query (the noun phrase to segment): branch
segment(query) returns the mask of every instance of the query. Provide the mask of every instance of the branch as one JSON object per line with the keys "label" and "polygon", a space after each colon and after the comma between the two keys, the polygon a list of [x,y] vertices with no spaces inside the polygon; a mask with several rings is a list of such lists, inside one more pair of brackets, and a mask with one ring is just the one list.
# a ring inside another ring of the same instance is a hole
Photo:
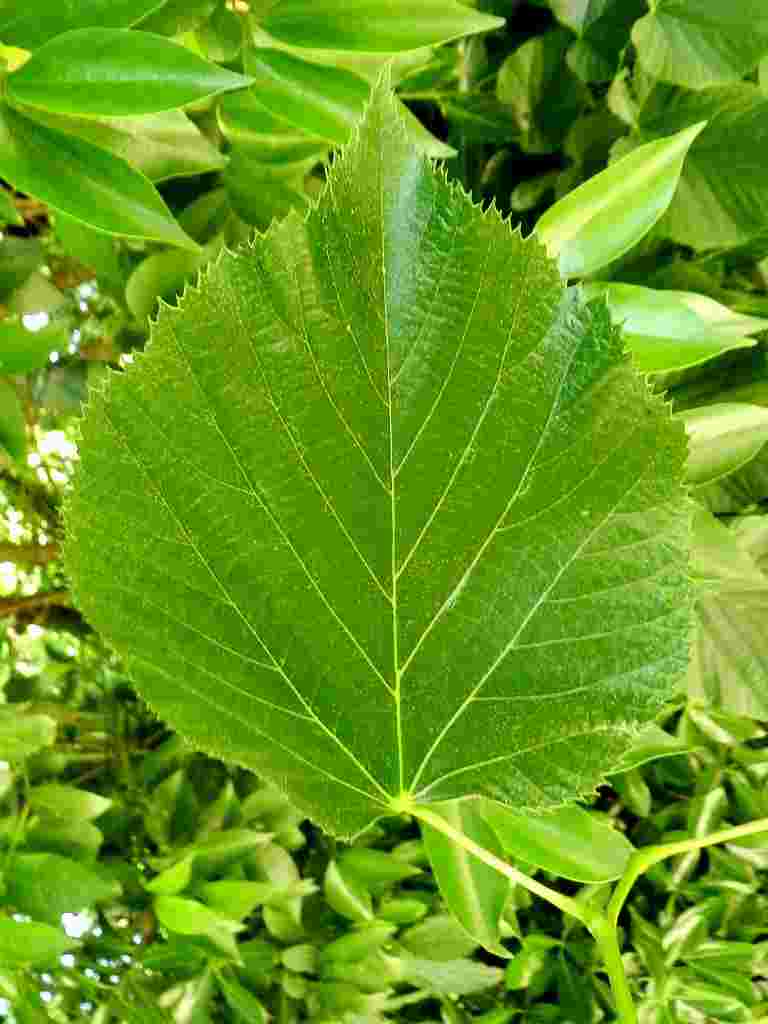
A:
{"label": "branch", "polygon": [[53,607],[71,608],[71,598],[67,590],[57,590],[26,596],[14,596],[0,599],[0,618],[6,617],[17,614],[27,614]]}

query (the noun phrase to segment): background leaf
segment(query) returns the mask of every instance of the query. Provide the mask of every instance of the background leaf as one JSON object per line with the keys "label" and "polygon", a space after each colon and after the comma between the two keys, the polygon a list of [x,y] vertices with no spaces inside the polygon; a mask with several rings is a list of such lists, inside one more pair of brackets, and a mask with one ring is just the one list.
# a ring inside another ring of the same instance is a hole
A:
{"label": "background leaf", "polygon": [[422,0],[416,8],[410,0],[390,0],[385,5],[378,0],[314,0],[310,8],[303,0],[277,0],[269,5],[268,14],[258,22],[262,28],[277,39],[294,46],[316,49],[361,51],[371,53],[392,53],[440,43],[462,36],[503,27],[504,19],[481,13],[453,0]]}
{"label": "background leaf", "polygon": [[195,243],[180,229],[159,195],[147,179],[121,159],[78,138],[64,134],[29,118],[7,106],[0,109],[0,173],[17,188],[34,195],[72,217],[104,232],[152,239],[187,248],[196,248]]}
{"label": "background leaf", "polygon": [[23,0],[14,0],[4,5],[0,18],[0,36],[4,43],[28,49],[38,47],[62,33],[72,30],[92,26],[104,28],[124,28],[132,26],[154,11],[162,7],[164,0],[68,0],[64,3],[36,3],[33,8]]}
{"label": "background leaf", "polygon": [[57,36],[35,52],[23,66],[8,77],[6,84],[8,96],[17,102],[57,113],[111,117],[132,116],[174,109],[218,93],[247,86],[250,79],[204,60],[186,48],[157,35],[125,29],[83,28]]}
{"label": "background leaf", "polygon": [[333,830],[347,835],[411,799],[428,802],[481,793],[525,807],[556,805],[593,786],[631,741],[631,726],[650,718],[687,659],[687,503],[679,479],[685,452],[683,432],[624,359],[605,306],[584,310],[564,295],[555,267],[534,239],[522,240],[494,213],[484,214],[413,151],[389,94],[379,89],[358,135],[332,167],[329,186],[305,222],[294,214],[250,247],[215,260],[178,312],[162,314],[147,355],[93,398],[83,429],[82,468],[69,509],[68,565],[80,602],[126,658],[129,671],[149,701],[197,743],[281,781],[301,808]]}

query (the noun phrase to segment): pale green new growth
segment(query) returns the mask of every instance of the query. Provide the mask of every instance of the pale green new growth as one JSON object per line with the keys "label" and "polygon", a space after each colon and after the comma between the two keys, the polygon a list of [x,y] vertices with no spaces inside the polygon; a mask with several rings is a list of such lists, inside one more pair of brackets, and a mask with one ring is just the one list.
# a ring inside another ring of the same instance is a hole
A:
{"label": "pale green new growth", "polygon": [[565,295],[555,266],[538,242],[513,233],[494,211],[483,213],[412,149],[386,86],[379,86],[357,135],[330,169],[327,190],[305,221],[292,215],[244,250],[223,255],[175,309],[164,309],[145,356],[92,397],[83,426],[82,464],[68,508],[67,561],[81,608],[122,654],[140,692],[169,723],[202,749],[248,766],[283,787],[314,821],[349,836],[392,809],[480,794],[524,808],[559,805],[595,787],[687,667],[689,608],[687,569],[688,502],[680,481],[686,453],[684,431],[629,365],[603,303],[581,308]]}

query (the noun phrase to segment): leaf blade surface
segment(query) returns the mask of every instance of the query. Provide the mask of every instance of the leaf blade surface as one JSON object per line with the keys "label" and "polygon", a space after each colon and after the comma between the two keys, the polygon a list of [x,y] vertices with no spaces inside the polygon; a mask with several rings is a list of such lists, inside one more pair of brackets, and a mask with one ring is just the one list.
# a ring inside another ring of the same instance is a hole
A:
{"label": "leaf blade surface", "polygon": [[687,658],[687,504],[679,481],[686,452],[682,428],[630,369],[605,307],[581,308],[565,296],[556,268],[534,239],[523,240],[492,212],[483,213],[413,150],[389,94],[379,87],[361,127],[333,167],[326,193],[304,221],[293,214],[246,250],[220,256],[177,310],[161,315],[147,354],[92,401],[83,428],[83,465],[69,508],[68,565],[84,612],[115,642],[146,699],[196,743],[247,765],[287,789],[298,806],[334,832],[350,835],[409,798],[432,802],[479,794],[525,806],[552,806],[592,787],[628,744],[635,724],[650,717]]}

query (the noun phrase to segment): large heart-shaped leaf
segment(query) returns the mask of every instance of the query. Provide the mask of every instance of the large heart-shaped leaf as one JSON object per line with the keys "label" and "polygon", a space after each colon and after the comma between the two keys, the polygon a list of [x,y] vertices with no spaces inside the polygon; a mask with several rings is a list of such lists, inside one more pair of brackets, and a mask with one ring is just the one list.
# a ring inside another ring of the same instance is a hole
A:
{"label": "large heart-shaped leaf", "polygon": [[390,92],[379,86],[355,138],[334,162],[324,195],[304,220],[295,213],[247,247],[216,259],[177,309],[162,311],[147,353],[92,397],[83,427],[81,468],[68,508],[67,560],[77,597],[91,621],[115,643],[140,691],[157,711],[198,746],[248,766],[287,789],[298,806],[331,830],[348,836],[392,809],[480,794],[525,807],[557,805],[593,787],[627,747],[638,724],[649,719],[687,666],[689,503],[680,480],[686,453],[684,430],[630,366],[604,303],[578,306],[539,243],[511,231],[494,210],[484,213],[411,147]]}

